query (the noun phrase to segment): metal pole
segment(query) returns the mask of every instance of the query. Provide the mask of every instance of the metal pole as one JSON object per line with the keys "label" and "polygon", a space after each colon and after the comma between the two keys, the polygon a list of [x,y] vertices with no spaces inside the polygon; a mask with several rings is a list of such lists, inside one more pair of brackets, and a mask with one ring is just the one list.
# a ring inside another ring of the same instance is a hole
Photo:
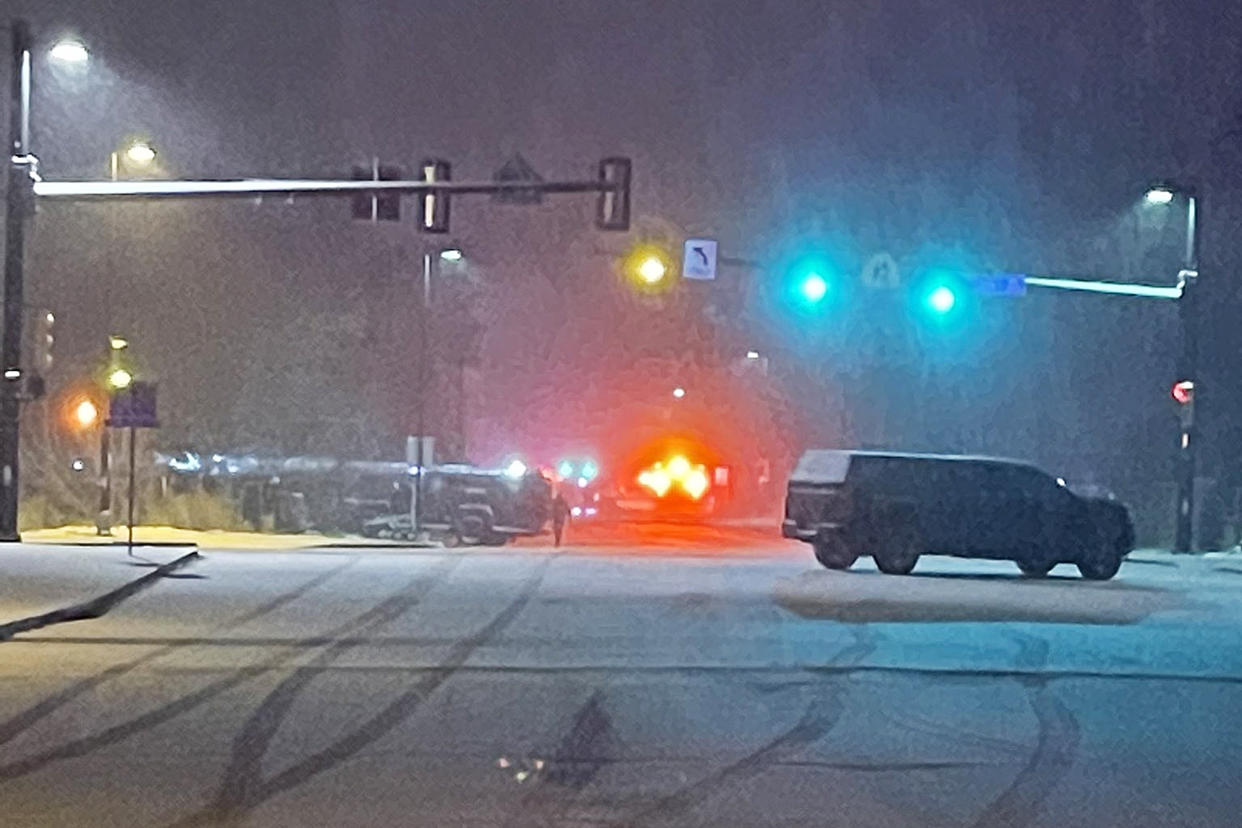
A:
{"label": "metal pole", "polygon": [[1179,361],[1179,380],[1188,380],[1193,383],[1193,396],[1181,421],[1178,455],[1178,487],[1176,521],[1175,552],[1190,553],[1194,542],[1193,531],[1196,459],[1198,439],[1194,408],[1200,391],[1197,376],[1198,338],[1197,317],[1199,254],[1199,212],[1202,202],[1197,194],[1188,191],[1185,263],[1182,276],[1183,292],[1178,302],[1181,337],[1181,351]]}
{"label": "metal pole", "polygon": [[128,535],[127,542],[128,554],[132,555],[135,499],[135,461],[136,456],[135,443],[135,428],[131,426],[129,430],[129,470],[127,516]]}
{"label": "metal pole", "polygon": [[418,331],[419,343],[419,363],[417,385],[417,431],[416,460],[417,468],[414,497],[414,521],[413,530],[416,537],[420,535],[422,530],[422,523],[425,429],[425,400],[427,392],[428,342],[427,319],[430,303],[430,287],[432,259],[430,252],[425,252],[423,256],[421,302],[420,300]]}
{"label": "metal pole", "polygon": [[31,68],[30,37],[27,23],[15,20],[12,26],[12,68],[9,108],[10,147],[6,196],[3,317],[3,340],[0,360],[3,364],[3,386],[0,390],[0,542],[19,542],[18,523],[19,461],[19,390],[22,379],[21,364],[23,297],[24,232],[27,212],[33,201],[29,140]]}
{"label": "metal pole", "polygon": [[110,428],[105,424],[101,428],[100,442],[99,512],[96,520],[97,536],[111,536],[111,493]]}

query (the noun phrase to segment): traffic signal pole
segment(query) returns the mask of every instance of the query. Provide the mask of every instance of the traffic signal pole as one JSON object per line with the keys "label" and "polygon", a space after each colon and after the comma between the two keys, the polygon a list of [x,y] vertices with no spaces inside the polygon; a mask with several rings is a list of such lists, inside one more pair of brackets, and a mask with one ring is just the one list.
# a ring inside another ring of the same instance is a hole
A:
{"label": "traffic signal pole", "polygon": [[[420,230],[437,233],[447,232],[448,202],[452,196],[467,195],[589,193],[598,195],[595,223],[598,230],[627,232],[630,224],[631,161],[624,157],[602,158],[595,179],[550,181],[448,181],[446,162],[425,163],[423,179],[401,180],[269,179],[106,181],[45,181],[38,176],[37,161],[29,146],[32,41],[28,25],[20,20],[11,22],[12,69],[9,101],[9,151],[5,212],[3,330],[0,351],[3,372],[0,382],[0,541],[18,541],[19,441],[20,403],[26,384],[21,365],[25,229],[36,200],[76,202],[89,201],[220,198],[251,198],[264,195],[283,196],[419,196],[424,205],[441,205],[426,216]],[[429,289],[429,266],[424,262],[424,297]]]}
{"label": "traffic signal pole", "polygon": [[1181,349],[1178,362],[1179,380],[1191,382],[1192,396],[1181,419],[1181,429],[1178,453],[1177,474],[1178,487],[1174,552],[1189,553],[1194,544],[1193,531],[1196,461],[1198,437],[1195,415],[1195,399],[1198,389],[1198,313],[1199,237],[1201,198],[1195,191],[1187,191],[1187,230],[1185,264],[1179,279],[1183,288],[1178,304],[1181,333]]}
{"label": "traffic signal pole", "polygon": [[31,48],[29,29],[22,20],[12,23],[12,60],[9,105],[9,151],[6,196],[3,316],[3,331],[0,351],[3,373],[0,388],[0,542],[13,542],[21,540],[18,531],[19,397],[22,386],[21,353],[22,341],[25,225],[28,211],[33,202],[31,195],[33,158],[29,146]]}

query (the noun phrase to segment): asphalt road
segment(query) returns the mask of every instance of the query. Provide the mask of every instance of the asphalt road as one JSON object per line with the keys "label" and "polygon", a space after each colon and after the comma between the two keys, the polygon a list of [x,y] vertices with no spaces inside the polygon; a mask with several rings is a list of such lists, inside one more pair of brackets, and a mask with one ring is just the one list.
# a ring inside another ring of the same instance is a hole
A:
{"label": "asphalt road", "polygon": [[[560,551],[532,545],[494,550],[322,550],[301,553],[215,552],[96,619],[48,627],[0,643],[0,824],[15,826],[116,825],[904,826],[1234,825],[1241,810],[1242,566],[1223,560],[1140,557],[1110,583],[1083,582],[1064,566],[1046,581],[1023,581],[1011,564],[925,559],[911,577],[883,576],[863,561],[848,574],[822,570],[802,547],[753,529],[582,530]],[[0,554],[0,623],[20,613],[76,601],[143,573],[119,551],[25,548]],[[617,538],[641,531],[642,547]]]}

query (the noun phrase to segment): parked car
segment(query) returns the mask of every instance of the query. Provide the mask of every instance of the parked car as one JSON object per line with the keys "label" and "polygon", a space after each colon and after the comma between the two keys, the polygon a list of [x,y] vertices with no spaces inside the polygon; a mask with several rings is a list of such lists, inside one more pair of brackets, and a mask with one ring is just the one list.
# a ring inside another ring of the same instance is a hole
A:
{"label": "parked car", "polygon": [[1116,500],[1075,494],[1060,480],[1024,462],[985,457],[837,450],[809,450],[802,455],[788,483],[782,534],[811,544],[820,563],[831,569],[848,569],[860,556],[871,555],[881,572],[907,575],[925,553],[1013,561],[1030,577],[1044,576],[1058,563],[1074,563],[1083,577],[1101,581],[1113,577],[1133,546],[1134,532],[1127,509]]}
{"label": "parked car", "polygon": [[[452,464],[428,468],[424,485],[423,528],[452,544],[501,546],[519,536],[537,535],[543,532],[551,514],[551,484],[535,471],[515,476],[502,471],[481,469],[464,465]],[[413,537],[412,519],[408,511],[373,517],[362,525],[363,536],[401,539]]]}

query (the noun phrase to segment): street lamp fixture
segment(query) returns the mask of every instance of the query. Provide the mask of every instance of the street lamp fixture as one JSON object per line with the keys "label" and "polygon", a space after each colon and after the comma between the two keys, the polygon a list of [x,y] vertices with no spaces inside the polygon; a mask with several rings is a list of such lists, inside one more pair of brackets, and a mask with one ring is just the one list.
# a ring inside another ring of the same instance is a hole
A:
{"label": "street lamp fixture", "polygon": [[89,61],[89,52],[86,47],[81,41],[70,38],[65,38],[53,45],[49,53],[50,57],[58,63],[69,65],[82,65]]}
{"label": "street lamp fixture", "polygon": [[89,428],[97,422],[99,413],[98,408],[90,399],[82,399],[74,409],[74,418],[79,427],[83,429]]}
{"label": "street lamp fixture", "polygon": [[1145,202],[1150,205],[1167,205],[1174,199],[1175,191],[1170,187],[1162,185],[1153,187],[1146,192],[1144,198]]}
{"label": "street lamp fixture", "polygon": [[679,386],[674,388],[672,392],[673,397],[677,399],[683,399],[686,394],[686,390],[682,387]]}
{"label": "street lamp fixture", "polygon": [[114,335],[109,337],[109,346],[112,351],[118,351],[125,350],[129,345],[128,340],[123,337]]}
{"label": "street lamp fixture", "polygon": [[148,143],[144,141],[135,141],[128,146],[125,151],[126,160],[130,163],[140,166],[145,166],[151,163],[155,160],[157,154],[155,149]]}
{"label": "street lamp fixture", "polygon": [[439,255],[441,260],[447,262],[454,263],[462,261],[464,257],[463,250],[456,248],[448,248],[440,251]]}
{"label": "street lamp fixture", "polygon": [[110,373],[108,377],[108,383],[111,388],[118,390],[122,390],[129,387],[132,383],[133,379],[132,373],[123,368],[117,368]]}

